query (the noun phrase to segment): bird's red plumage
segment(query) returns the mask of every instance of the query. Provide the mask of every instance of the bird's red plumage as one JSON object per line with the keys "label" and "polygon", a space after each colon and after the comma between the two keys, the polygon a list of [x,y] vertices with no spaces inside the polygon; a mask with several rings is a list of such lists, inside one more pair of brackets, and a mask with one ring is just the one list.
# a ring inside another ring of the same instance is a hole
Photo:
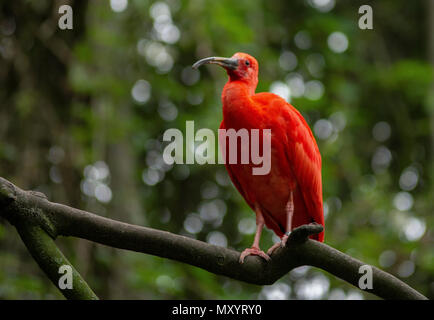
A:
{"label": "bird's red plumage", "polygon": [[[230,164],[226,160],[226,167],[230,177],[236,187],[248,204],[253,210],[256,203],[262,210],[266,226],[271,229],[281,238],[285,232],[286,216],[285,208],[292,190],[294,202],[294,212],[292,222],[292,228],[313,222],[324,225],[321,173],[321,156],[314,137],[308,125],[300,113],[290,104],[277,95],[270,93],[254,93],[258,79],[239,79],[228,71],[230,78],[223,91],[222,97],[223,107],[223,119],[220,128],[238,130],[243,129],[271,129],[271,171],[266,175],[252,175],[253,164]],[[323,241],[325,232],[312,236],[315,240]],[[245,54],[237,54],[238,56],[247,57],[258,67],[255,59]],[[238,152],[242,148],[239,143]]]}

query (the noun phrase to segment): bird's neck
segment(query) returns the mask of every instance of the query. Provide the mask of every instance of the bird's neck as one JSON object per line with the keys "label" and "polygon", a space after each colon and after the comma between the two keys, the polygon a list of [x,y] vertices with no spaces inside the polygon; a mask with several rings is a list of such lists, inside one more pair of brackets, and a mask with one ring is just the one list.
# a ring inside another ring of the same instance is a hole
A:
{"label": "bird's neck", "polygon": [[240,80],[229,80],[224,87],[222,95],[223,111],[223,118],[238,116],[242,116],[243,113],[251,111],[251,96],[255,94],[255,86]]}
{"label": "bird's neck", "polygon": [[256,86],[257,86],[257,82],[238,79],[234,79],[230,77],[223,90],[223,96],[228,95],[233,95],[237,96],[241,94],[242,95],[246,95],[251,96],[255,94]]}

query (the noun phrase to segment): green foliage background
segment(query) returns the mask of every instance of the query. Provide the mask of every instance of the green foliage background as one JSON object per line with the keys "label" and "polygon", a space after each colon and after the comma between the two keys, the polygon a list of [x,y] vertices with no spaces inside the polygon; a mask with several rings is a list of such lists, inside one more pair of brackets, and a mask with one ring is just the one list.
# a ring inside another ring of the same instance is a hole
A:
{"label": "green foliage background", "polygon": [[[434,295],[433,206],[434,112],[433,62],[434,58],[434,31],[429,27],[434,15],[427,1],[381,0],[374,1],[194,0],[128,0],[125,10],[113,11],[122,1],[72,1],[74,30],[60,30],[57,25],[61,1],[0,1],[0,174],[22,188],[43,191],[51,200],[120,220],[161,229],[242,250],[253,241],[254,215],[230,183],[223,165],[177,165],[169,167],[161,162],[162,136],[167,128],[185,129],[185,120],[195,120],[195,128],[217,129],[221,120],[220,92],[227,78],[220,68],[211,67],[195,72],[189,68],[197,59],[213,55],[228,56],[241,51],[254,55],[261,65],[258,92],[279,88],[287,93],[291,78],[296,72],[306,92],[299,96],[291,85],[290,102],[303,113],[316,136],[323,159],[323,179],[326,214],[326,243],[361,260],[390,272],[432,299]],[[218,276],[190,266],[152,256],[116,250],[82,240],[61,238],[57,243],[99,296],[108,299],[332,299],[375,298],[315,268],[299,267],[272,286],[255,286]],[[15,229],[5,221],[0,221],[0,299],[58,299],[62,297],[38,268],[20,241]],[[374,30],[360,30],[358,8],[364,4],[373,6]],[[337,53],[330,36],[336,31],[349,41],[347,49]],[[265,250],[274,242],[271,231],[265,231],[261,244]],[[332,8],[317,7],[322,3],[332,3]],[[308,82],[315,94],[309,96]]]}

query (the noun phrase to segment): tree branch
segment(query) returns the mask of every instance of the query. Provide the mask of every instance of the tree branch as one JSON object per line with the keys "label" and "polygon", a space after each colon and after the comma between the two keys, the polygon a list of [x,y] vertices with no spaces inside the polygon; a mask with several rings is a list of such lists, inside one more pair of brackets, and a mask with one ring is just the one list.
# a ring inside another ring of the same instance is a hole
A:
{"label": "tree branch", "polygon": [[[55,244],[52,238],[43,230],[38,226],[22,225],[24,226],[17,226],[18,232],[29,251],[40,267],[54,284],[67,299],[78,300],[97,300],[98,298],[85,281],[72,265],[65,257]],[[58,285],[59,279],[63,274],[59,274],[60,268],[65,265],[71,267],[72,271],[72,278],[73,288],[60,289]]]}
{"label": "tree branch", "polygon": [[[306,225],[293,230],[285,248],[278,249],[272,256],[271,261],[267,262],[259,257],[249,256],[243,264],[238,263],[240,253],[233,250],[205,243],[197,240],[163,231],[127,224],[63,205],[50,202],[41,194],[29,191],[23,191],[8,181],[0,177],[0,214],[19,229],[21,225],[39,226],[54,239],[58,236],[72,236],[85,239],[116,248],[145,253],[186,263],[206,270],[210,272],[253,284],[264,285],[272,284],[294,268],[303,265],[311,265],[322,269],[358,287],[360,266],[365,264],[323,243],[308,239],[309,235],[322,231],[322,226],[315,224]],[[373,266],[373,288],[365,290],[386,299],[425,299],[427,298],[395,277]]]}

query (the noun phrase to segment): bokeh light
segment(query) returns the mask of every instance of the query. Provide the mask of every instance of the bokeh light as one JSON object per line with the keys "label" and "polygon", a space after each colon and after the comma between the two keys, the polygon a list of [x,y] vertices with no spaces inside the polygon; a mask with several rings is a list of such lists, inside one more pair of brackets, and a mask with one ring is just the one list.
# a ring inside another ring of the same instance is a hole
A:
{"label": "bokeh light", "polygon": [[337,31],[330,34],[327,40],[328,45],[331,50],[337,53],[342,53],[346,51],[348,47],[349,44],[347,36],[344,33]]}
{"label": "bokeh light", "polygon": [[128,4],[128,0],[110,0],[110,6],[113,11],[117,12],[121,12],[125,10],[127,8]]}

